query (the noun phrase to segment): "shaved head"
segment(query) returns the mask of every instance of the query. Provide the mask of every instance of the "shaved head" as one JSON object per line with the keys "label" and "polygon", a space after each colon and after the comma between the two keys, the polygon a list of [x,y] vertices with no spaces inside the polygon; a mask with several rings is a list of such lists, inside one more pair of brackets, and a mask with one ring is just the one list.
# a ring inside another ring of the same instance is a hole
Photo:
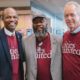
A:
{"label": "shaved head", "polygon": [[3,17],[2,18],[4,23],[4,27],[10,31],[12,31],[12,33],[15,29],[18,23],[18,15],[15,9],[13,8],[5,8],[3,11]]}
{"label": "shaved head", "polygon": [[2,15],[4,20],[5,15],[10,13],[11,12],[17,14],[18,17],[18,15],[15,9],[11,7],[7,7],[9,8],[5,8],[3,11],[3,14]]}

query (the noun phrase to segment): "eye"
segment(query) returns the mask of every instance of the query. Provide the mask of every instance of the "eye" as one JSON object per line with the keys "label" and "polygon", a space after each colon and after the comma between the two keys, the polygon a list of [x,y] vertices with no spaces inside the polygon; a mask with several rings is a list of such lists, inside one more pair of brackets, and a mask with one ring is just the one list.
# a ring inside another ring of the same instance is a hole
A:
{"label": "eye", "polygon": [[69,16],[67,14],[63,16],[66,18]]}
{"label": "eye", "polygon": [[13,16],[13,18],[18,19],[18,17],[17,16]]}
{"label": "eye", "polygon": [[10,19],[12,17],[9,16],[7,16],[3,18],[7,19]]}
{"label": "eye", "polygon": [[67,14],[63,16],[66,18],[71,17],[75,17],[76,15],[72,13],[71,14]]}
{"label": "eye", "polygon": [[70,14],[70,16],[74,17],[76,15],[74,14]]}

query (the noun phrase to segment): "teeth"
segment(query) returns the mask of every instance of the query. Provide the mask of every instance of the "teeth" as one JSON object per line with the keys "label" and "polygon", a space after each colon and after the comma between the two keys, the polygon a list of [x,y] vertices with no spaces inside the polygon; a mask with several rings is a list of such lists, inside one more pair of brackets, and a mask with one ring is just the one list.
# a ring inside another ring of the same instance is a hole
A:
{"label": "teeth", "polygon": [[9,24],[14,26],[15,24],[16,23],[11,22],[13,23],[11,23]]}
{"label": "teeth", "polygon": [[14,24],[12,21],[10,24]]}

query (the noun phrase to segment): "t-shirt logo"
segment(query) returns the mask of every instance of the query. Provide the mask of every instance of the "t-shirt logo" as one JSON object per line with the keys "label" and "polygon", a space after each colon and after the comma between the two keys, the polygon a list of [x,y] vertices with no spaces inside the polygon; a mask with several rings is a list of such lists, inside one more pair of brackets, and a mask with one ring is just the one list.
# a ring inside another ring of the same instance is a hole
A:
{"label": "t-shirt logo", "polygon": [[19,59],[18,49],[11,48],[13,49],[10,49],[11,58],[12,60]]}
{"label": "t-shirt logo", "polygon": [[76,44],[69,42],[65,42],[62,47],[63,54],[64,53],[68,53],[80,55],[80,49],[77,48]]}
{"label": "t-shirt logo", "polygon": [[50,53],[46,53],[45,49],[40,48],[42,47],[37,47],[37,48],[36,52],[37,50],[36,58],[38,59],[42,58],[41,59],[45,58],[43,59],[50,58],[52,57],[52,51],[50,49]]}

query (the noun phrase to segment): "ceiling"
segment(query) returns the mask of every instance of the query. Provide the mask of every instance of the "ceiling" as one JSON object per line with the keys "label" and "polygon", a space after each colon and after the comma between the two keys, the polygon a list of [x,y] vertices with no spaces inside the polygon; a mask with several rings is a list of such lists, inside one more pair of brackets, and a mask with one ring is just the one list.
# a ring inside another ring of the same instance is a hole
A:
{"label": "ceiling", "polygon": [[[71,1],[69,0],[31,0],[31,5],[37,8],[38,8],[42,9],[46,11],[52,15],[56,15],[58,18],[62,19],[63,17],[63,9],[66,2]],[[72,0],[77,2],[80,3],[80,0]]]}

